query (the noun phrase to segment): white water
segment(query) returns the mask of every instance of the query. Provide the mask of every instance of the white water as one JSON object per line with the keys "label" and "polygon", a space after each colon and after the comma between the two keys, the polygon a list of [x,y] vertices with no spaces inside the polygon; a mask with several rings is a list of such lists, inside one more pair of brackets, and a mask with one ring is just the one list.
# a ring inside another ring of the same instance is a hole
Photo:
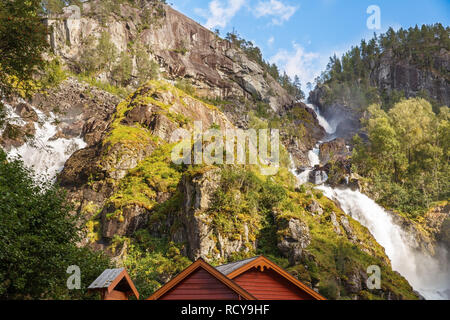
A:
{"label": "white water", "polygon": [[[293,164],[291,172],[297,177],[299,184],[304,184],[309,182],[311,174],[313,171],[314,167],[320,165],[320,156],[319,158],[320,150],[320,145],[323,141],[319,141],[313,149],[308,152],[309,168],[298,174],[294,165]],[[321,116],[319,109],[313,105],[308,103],[305,103],[307,107],[314,111],[317,116],[318,121],[319,125],[323,127],[327,134],[326,142],[334,139],[333,136],[336,131],[336,127],[332,127],[323,116]],[[325,172],[316,172],[314,178],[315,182],[319,184],[324,183],[328,178]],[[292,158],[290,163],[293,163]]]}
{"label": "white water", "polygon": [[313,104],[305,103],[308,108],[312,109],[315,113],[317,117],[317,119],[319,123],[324,129],[330,135],[335,133],[337,129],[337,124],[333,123],[333,125],[328,122],[320,113],[320,110],[315,106]]}
{"label": "white water", "polygon": [[442,262],[421,252],[414,247],[414,239],[400,227],[394,223],[389,213],[367,196],[358,191],[353,191],[349,189],[336,189],[326,186],[321,186],[317,188],[322,190],[328,198],[336,200],[341,206],[344,211],[370,230],[371,233],[379,244],[384,247],[385,251],[391,262],[393,270],[397,271],[406,278],[413,288],[427,299],[450,299],[450,272],[445,250],[441,249]]}
{"label": "white water", "polygon": [[[438,248],[438,252],[435,258],[421,252],[414,247],[414,239],[392,220],[391,215],[374,201],[360,192],[349,189],[338,189],[322,185],[317,188],[323,191],[327,197],[339,202],[342,209],[369,230],[379,244],[384,247],[386,254],[391,261],[393,269],[405,277],[414,289],[427,299],[450,299],[450,275],[448,254],[445,248]],[[331,125],[320,114],[315,106],[309,104],[308,107],[316,112],[319,123],[328,134],[327,141],[334,139],[337,125]],[[319,157],[319,144],[308,154],[311,167],[320,164]],[[307,183],[312,168],[296,175],[300,183]]]}
{"label": "white water", "polygon": [[[56,118],[52,113],[48,116],[38,109],[32,108],[38,116],[38,121],[34,124],[36,131],[34,137],[18,148],[12,148],[8,155],[10,159],[17,157],[21,157],[26,166],[33,169],[38,176],[46,176],[51,179],[55,179],[56,175],[62,170],[67,159],[76,151],[82,148],[86,147],[86,143],[80,138],[73,138],[69,139],[61,138],[55,139],[53,138],[57,132],[57,128],[54,123]],[[12,106],[5,104],[7,111],[8,117],[13,117],[16,124],[23,125],[24,121],[12,111]]]}

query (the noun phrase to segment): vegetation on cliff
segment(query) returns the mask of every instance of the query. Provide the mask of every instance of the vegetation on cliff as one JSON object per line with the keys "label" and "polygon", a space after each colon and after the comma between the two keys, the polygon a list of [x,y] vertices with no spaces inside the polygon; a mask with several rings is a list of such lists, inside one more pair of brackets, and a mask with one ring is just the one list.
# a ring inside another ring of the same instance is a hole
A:
{"label": "vegetation on cliff", "polygon": [[18,1],[7,0],[2,2],[0,9],[0,90],[3,96],[10,94],[19,86],[21,90],[28,91],[32,89],[34,85],[34,80],[33,76],[37,70],[43,70],[45,64],[42,54],[49,47],[46,39],[47,33],[47,29],[45,25],[41,23],[41,19],[38,14],[40,7],[40,0]]}
{"label": "vegetation on cliff", "polygon": [[369,179],[370,193],[375,195],[378,202],[387,208],[397,210],[412,218],[424,214],[435,201],[448,200],[450,187],[449,183],[450,169],[450,128],[449,107],[442,107],[439,114],[435,114],[430,103],[420,97],[407,100],[402,100],[387,112],[381,109],[380,105],[373,105],[368,108],[369,118],[363,121],[368,135],[367,145],[357,135],[354,140],[355,149],[353,153],[353,162],[355,171]]}
{"label": "vegetation on cliff", "polygon": [[[210,196],[207,207],[194,214],[208,220],[207,227],[211,231],[208,242],[214,248],[204,257],[216,265],[260,254],[264,254],[286,268],[300,279],[311,286],[319,288],[320,292],[329,298],[349,299],[355,296],[368,299],[397,298],[412,299],[416,297],[406,280],[392,270],[383,249],[375,241],[364,227],[346,215],[331,201],[310,186],[296,187],[295,177],[287,170],[290,164],[286,151],[282,150],[281,168],[275,176],[261,176],[258,166],[244,165],[198,165],[194,166],[174,165],[170,159],[172,145],[158,138],[158,145],[151,154],[143,159],[120,180],[114,193],[105,204],[105,209],[112,204],[116,211],[108,215],[108,219],[117,218],[116,223],[125,223],[126,208],[138,207],[144,209],[148,218],[147,223],[134,233],[124,236],[115,236],[111,243],[116,253],[121,249],[122,262],[136,281],[139,291],[148,295],[179,272],[191,262],[188,258],[192,243],[176,240],[181,226],[179,217],[188,195],[180,193],[180,185],[200,177],[209,177],[208,172],[218,170],[219,177],[217,183],[207,180],[201,183],[208,185]],[[105,136],[106,146],[116,143],[134,143],[114,138],[121,126],[131,126],[125,119],[131,111],[144,103],[155,105],[156,101],[144,98],[159,95],[164,91],[180,90],[166,84],[153,81],[151,85],[156,91],[140,89],[129,99],[118,105],[111,127],[110,134]],[[384,279],[381,290],[368,290],[366,284],[366,268],[371,265],[381,266]],[[268,128],[268,122],[254,114],[250,123],[252,128]],[[294,253],[282,240],[293,237],[292,241],[303,248],[300,253]],[[292,234],[292,225],[304,225],[307,231],[299,238]],[[136,135],[127,135],[127,139],[134,137],[136,143],[143,140]],[[158,102],[158,106],[170,111],[171,106]],[[153,135],[147,128],[141,127],[147,136]],[[236,246],[236,250],[229,253],[227,246]],[[179,96],[186,97],[184,93],[176,91]],[[199,231],[188,229],[192,234]]]}
{"label": "vegetation on cliff", "polygon": [[[450,46],[449,36],[450,28],[439,23],[434,25],[422,25],[421,29],[417,25],[406,30],[402,28],[395,32],[391,27],[385,34],[376,35],[368,41],[362,40],[360,45],[352,48],[340,58],[336,56],[331,57],[326,70],[316,80],[317,86],[326,86],[325,103],[330,104],[338,102],[352,107],[359,111],[365,110],[371,103],[380,103],[383,110],[388,110],[406,94],[402,91],[391,88],[377,87],[376,81],[373,77],[373,71],[380,66],[382,56],[388,55],[390,64],[398,62],[411,64],[419,69],[429,70],[443,77],[448,80],[448,72],[437,60],[441,50],[449,50]],[[433,104],[434,111],[438,113],[442,102],[434,101],[426,91],[420,91],[417,95],[430,100]]]}

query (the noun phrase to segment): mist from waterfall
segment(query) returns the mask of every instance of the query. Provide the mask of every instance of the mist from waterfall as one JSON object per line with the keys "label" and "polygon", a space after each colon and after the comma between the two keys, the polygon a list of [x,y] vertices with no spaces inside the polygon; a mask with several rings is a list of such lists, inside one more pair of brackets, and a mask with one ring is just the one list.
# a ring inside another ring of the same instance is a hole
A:
{"label": "mist from waterfall", "polygon": [[[450,299],[450,276],[449,255],[446,249],[439,247],[435,256],[432,257],[416,248],[414,238],[393,221],[391,214],[367,196],[358,191],[354,191],[348,188],[332,188],[322,184],[316,188],[322,190],[327,197],[338,202],[345,213],[351,216],[369,230],[379,244],[384,247],[386,254],[391,261],[393,269],[405,277],[414,289],[427,299]],[[315,111],[320,125],[324,128],[328,135],[326,141],[334,140],[337,124],[331,125],[320,113],[317,107],[308,103],[308,107]],[[320,163],[319,158],[320,143],[307,154],[312,168]],[[299,174],[294,173],[300,184],[307,183],[312,169],[308,169]]]}

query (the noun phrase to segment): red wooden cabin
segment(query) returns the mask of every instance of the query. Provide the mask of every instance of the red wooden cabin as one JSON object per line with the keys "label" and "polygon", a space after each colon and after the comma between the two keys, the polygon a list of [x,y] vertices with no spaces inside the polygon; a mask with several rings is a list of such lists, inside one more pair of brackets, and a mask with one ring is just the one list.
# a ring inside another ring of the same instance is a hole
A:
{"label": "red wooden cabin", "polygon": [[127,272],[123,267],[118,269],[107,269],[87,288],[91,292],[100,292],[102,300],[128,300],[129,297],[133,295],[139,300],[139,294]]}
{"label": "red wooden cabin", "polygon": [[255,300],[326,300],[320,294],[310,288],[268,259],[263,256],[260,256],[224,265],[214,268],[201,259],[198,260],[148,298],[150,300],[170,299],[175,300],[193,300],[197,299],[208,300],[231,300],[236,299]]}

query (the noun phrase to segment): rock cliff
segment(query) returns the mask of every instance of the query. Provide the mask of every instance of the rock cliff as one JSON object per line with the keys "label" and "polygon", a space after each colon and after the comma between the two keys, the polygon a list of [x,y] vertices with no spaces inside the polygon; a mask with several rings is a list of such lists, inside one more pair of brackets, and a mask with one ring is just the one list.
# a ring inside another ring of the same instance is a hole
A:
{"label": "rock cliff", "polygon": [[[264,72],[261,66],[247,57],[243,52],[201,25],[168,6],[155,1],[146,1],[143,6],[133,6],[129,4],[121,4],[113,11],[106,15],[100,1],[91,1],[83,4],[81,17],[66,16],[56,19],[48,19],[47,23],[50,27],[50,42],[55,53],[75,70],[85,51],[94,45],[103,32],[107,32],[119,53],[129,51],[133,56],[133,74],[137,72],[139,60],[132,53],[138,47],[143,48],[146,55],[152,60],[157,61],[166,77],[174,80],[187,77],[194,85],[199,95],[210,97],[219,97],[224,99],[230,97],[255,97],[270,104],[273,110],[278,110],[285,105],[293,103],[293,99],[271,76]],[[98,76],[104,79],[111,79],[111,74],[106,72]]]}

